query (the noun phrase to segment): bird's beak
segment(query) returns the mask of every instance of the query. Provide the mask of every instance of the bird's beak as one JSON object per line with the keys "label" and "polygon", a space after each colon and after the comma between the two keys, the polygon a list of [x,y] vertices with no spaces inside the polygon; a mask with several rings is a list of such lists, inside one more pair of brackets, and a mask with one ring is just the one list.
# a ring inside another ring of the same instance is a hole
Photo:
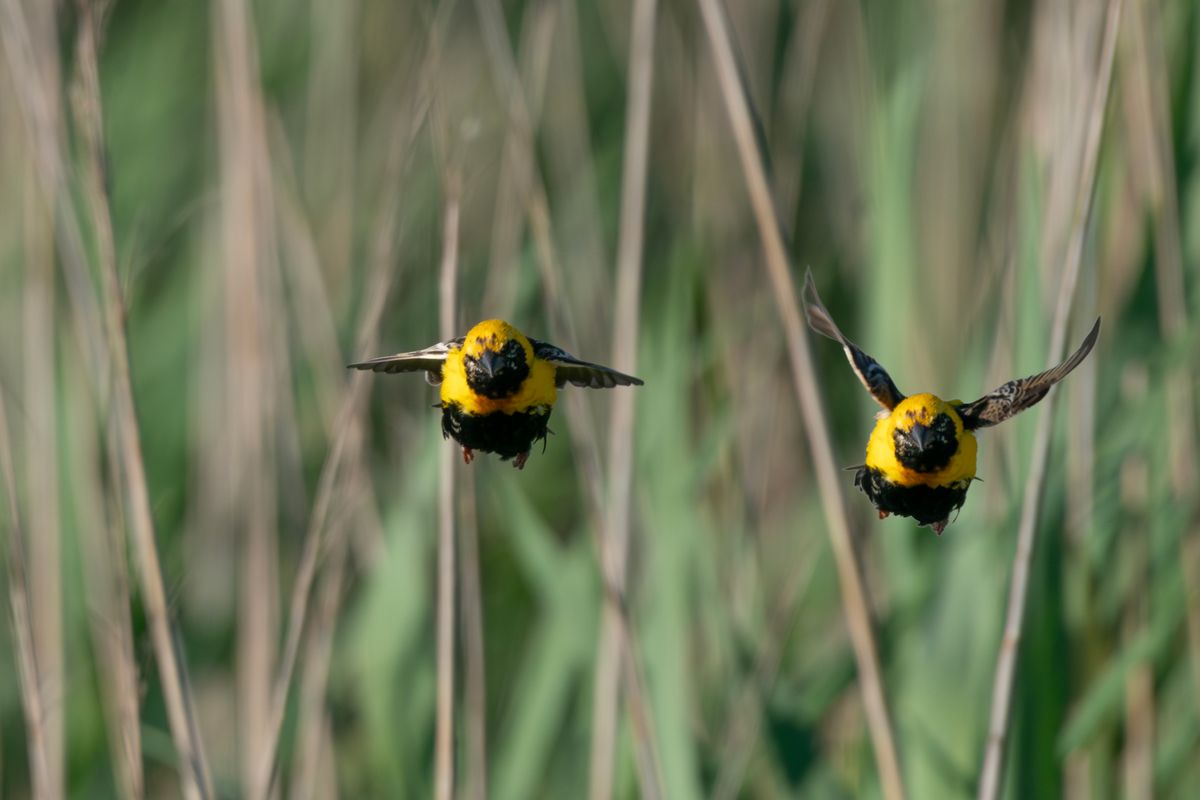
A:
{"label": "bird's beak", "polygon": [[490,377],[494,376],[500,360],[498,353],[489,349],[485,349],[480,355],[478,359],[479,366],[484,373]]}
{"label": "bird's beak", "polygon": [[919,450],[924,450],[927,443],[930,430],[927,426],[918,423],[913,425],[910,434],[911,438]]}

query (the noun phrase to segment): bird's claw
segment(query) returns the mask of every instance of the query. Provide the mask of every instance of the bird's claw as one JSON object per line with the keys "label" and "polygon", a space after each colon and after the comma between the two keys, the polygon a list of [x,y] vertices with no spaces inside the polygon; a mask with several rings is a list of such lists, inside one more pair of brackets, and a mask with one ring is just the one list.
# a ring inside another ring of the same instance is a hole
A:
{"label": "bird's claw", "polygon": [[523,470],[524,467],[530,454],[528,450],[515,456],[513,460],[513,466],[519,470]]}
{"label": "bird's claw", "polygon": [[935,522],[930,525],[931,529],[935,532],[936,535],[941,536],[946,527],[948,523],[948,520],[940,520],[942,521]]}
{"label": "bird's claw", "polygon": [[464,463],[469,465],[473,462],[474,458],[474,453],[472,449],[467,447],[462,447],[462,454]]}
{"label": "bird's claw", "polygon": [[890,516],[890,512],[882,510],[878,510],[878,518],[881,520],[886,518]]}

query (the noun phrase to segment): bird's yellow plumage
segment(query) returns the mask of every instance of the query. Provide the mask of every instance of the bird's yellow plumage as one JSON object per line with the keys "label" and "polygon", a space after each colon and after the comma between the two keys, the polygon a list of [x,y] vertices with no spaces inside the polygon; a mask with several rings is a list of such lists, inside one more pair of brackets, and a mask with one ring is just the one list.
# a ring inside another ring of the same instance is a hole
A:
{"label": "bird's yellow plumage", "polygon": [[[452,349],[446,354],[440,394],[443,404],[454,403],[459,405],[466,414],[483,415],[498,412],[508,414],[540,410],[546,414],[557,400],[556,370],[553,364],[536,356],[531,342],[518,330],[502,320],[487,320],[476,325],[467,334],[461,347]],[[499,398],[490,398],[473,391],[468,383],[464,359],[477,357],[486,350],[497,351],[508,341],[518,341],[525,353],[526,363],[530,365],[529,374],[515,394]]]}
{"label": "bird's yellow plumage", "polygon": [[[867,447],[865,465],[879,471],[889,482],[903,486],[923,485],[933,487],[966,485],[975,477],[977,445],[974,435],[964,428],[963,421],[955,409],[956,404],[948,403],[929,393],[922,393],[905,398],[889,413],[881,412],[869,439]],[[931,426],[939,414],[945,414],[953,421],[958,448],[945,466],[933,472],[921,472],[905,467],[897,458],[894,439],[896,430],[909,431],[916,425]]]}

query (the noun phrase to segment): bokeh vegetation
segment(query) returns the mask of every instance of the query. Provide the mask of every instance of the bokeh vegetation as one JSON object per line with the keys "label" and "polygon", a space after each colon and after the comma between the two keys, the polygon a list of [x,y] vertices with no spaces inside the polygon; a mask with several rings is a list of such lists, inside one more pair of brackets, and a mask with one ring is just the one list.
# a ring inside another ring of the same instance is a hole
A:
{"label": "bokeh vegetation", "polygon": [[[0,388],[11,445],[16,502],[4,517],[7,599],[23,571],[30,605],[0,626],[0,796],[30,796],[33,741],[17,636],[29,621],[49,797],[178,796],[180,769],[133,532],[138,523],[104,318],[106,258],[118,274],[149,502],[176,645],[218,797],[251,796],[271,750],[273,699],[306,542],[318,541],[311,597],[279,740],[279,790],[287,797],[422,797],[434,790],[437,465],[443,452],[433,391],[416,376],[350,380],[345,362],[436,342],[448,208],[457,212],[457,323],[498,315],[589,360],[612,361],[632,3],[622,0],[114,2],[97,46],[104,161],[88,145],[87,4],[0,0]],[[873,797],[881,794],[820,499],[773,293],[702,19],[695,4],[666,0],[657,7],[636,375],[627,614],[666,797]],[[758,0],[726,4],[796,272],[808,265],[842,329],[889,368],[901,389],[970,400],[1011,377],[1041,370],[1078,199],[1107,8],[1100,2]],[[1104,315],[1098,348],[1059,391],[1010,725],[1005,790],[1008,797],[1189,797],[1200,782],[1200,533],[1196,398],[1200,368],[1200,8],[1187,0],[1124,0],[1104,121],[1069,343]],[[452,468],[460,557],[457,783],[468,797],[581,797],[588,790],[605,584],[595,541],[606,500],[611,394],[569,388],[553,418],[556,434],[521,473],[489,457]],[[847,510],[872,607],[886,693],[909,797],[962,797],[976,792],[1035,417],[1031,412],[981,436],[980,477],[964,510],[941,538],[902,519],[879,520],[845,474]],[[837,459],[858,464],[875,410],[832,341],[811,340]],[[639,796],[637,736],[620,704],[615,795]]]}

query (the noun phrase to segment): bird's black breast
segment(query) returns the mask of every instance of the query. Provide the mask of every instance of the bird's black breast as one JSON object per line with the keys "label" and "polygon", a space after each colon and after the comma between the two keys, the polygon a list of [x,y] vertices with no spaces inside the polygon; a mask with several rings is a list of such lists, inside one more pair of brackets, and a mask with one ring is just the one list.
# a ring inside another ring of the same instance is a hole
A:
{"label": "bird's black breast", "polygon": [[906,486],[888,481],[879,470],[865,466],[856,471],[855,486],[865,493],[878,510],[901,516],[911,517],[922,525],[928,525],[948,519],[949,515],[963,505],[971,481],[965,481],[951,485],[934,487],[921,484]]}
{"label": "bird's black breast", "polygon": [[463,446],[478,451],[495,453],[502,459],[508,459],[530,451],[535,441],[544,440],[548,431],[549,407],[539,406],[523,412],[505,413],[499,411],[484,415],[466,414],[458,403],[443,404],[442,428],[444,437],[452,438]]}

